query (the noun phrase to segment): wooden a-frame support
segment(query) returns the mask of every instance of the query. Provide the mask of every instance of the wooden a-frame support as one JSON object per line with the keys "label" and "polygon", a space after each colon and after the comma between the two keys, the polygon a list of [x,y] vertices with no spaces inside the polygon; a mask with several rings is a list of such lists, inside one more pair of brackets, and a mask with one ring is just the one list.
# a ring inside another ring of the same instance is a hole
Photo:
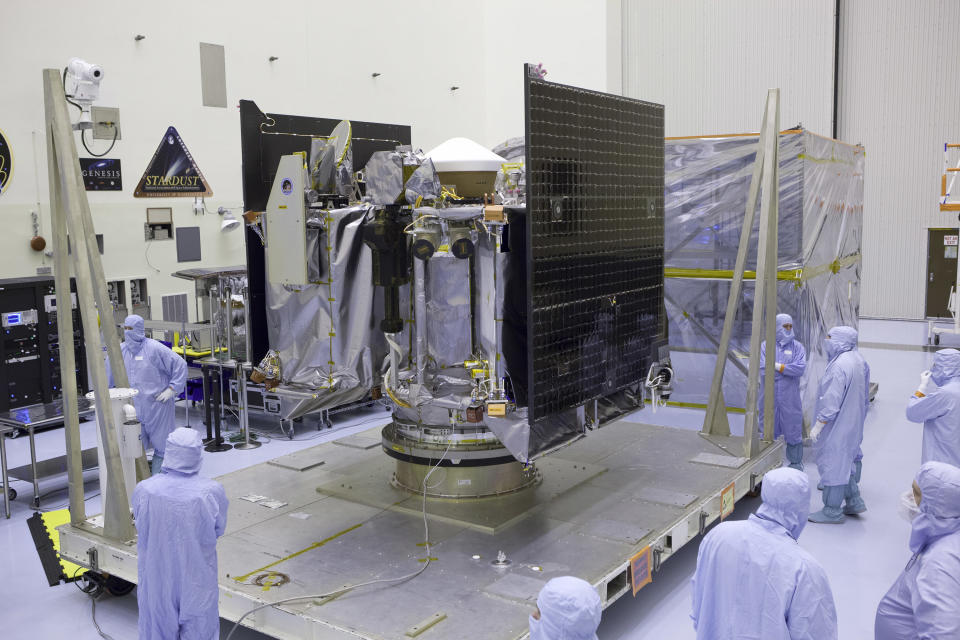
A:
{"label": "wooden a-frame support", "polygon": [[[745,269],[758,196],[762,190],[757,256],[757,262],[747,385],[744,430],[744,457],[754,458],[760,451],[758,416],[758,383],[760,375],[760,348],[763,340],[769,345],[775,344],[775,322],[777,299],[778,210],[779,188],[779,89],[769,89],[767,97],[739,245],[709,397],[705,419],[701,433],[705,435],[729,436],[730,432],[726,406],[722,389],[723,376],[733,328],[742,290]],[[764,376],[764,415],[768,417],[763,439],[767,444],[773,440],[772,418],[774,397],[773,388],[774,376]]]}
{"label": "wooden a-frame support", "polygon": [[[76,525],[86,521],[83,485],[75,367],[72,304],[70,285],[71,266],[76,280],[77,307],[80,311],[93,388],[104,463],[108,477],[107,493],[102,497],[104,518],[102,534],[109,539],[130,541],[136,536],[129,508],[129,500],[124,483],[108,383],[98,312],[103,322],[103,333],[116,387],[127,387],[128,382],[114,321],[84,185],[60,72],[55,69],[44,69],[43,76],[49,183],[52,226],[61,374],[71,522]],[[149,476],[145,455],[137,459],[137,478]],[[67,234],[74,238],[72,255],[68,255]]]}

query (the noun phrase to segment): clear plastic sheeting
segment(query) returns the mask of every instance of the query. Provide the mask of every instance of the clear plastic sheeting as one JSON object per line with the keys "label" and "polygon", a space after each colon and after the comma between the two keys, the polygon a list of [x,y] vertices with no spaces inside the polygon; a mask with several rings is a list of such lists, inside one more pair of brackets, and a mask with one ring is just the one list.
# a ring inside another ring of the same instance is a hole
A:
{"label": "clear plastic sheeting", "polygon": [[[388,352],[381,332],[375,330],[375,307],[383,302],[372,283],[372,257],[369,249],[362,241],[361,227],[369,206],[357,206],[344,209],[323,212],[323,218],[310,218],[308,227],[322,226],[322,233],[314,235],[314,252],[319,262],[313,269],[319,280],[310,284],[294,287],[271,283],[267,287],[269,345],[279,353],[282,370],[282,388],[312,393],[318,397],[300,403],[287,418],[294,418],[322,408],[338,406],[362,399],[379,381],[379,367]],[[337,239],[328,246],[319,239],[324,237]]]}
{"label": "clear plastic sheeting", "polygon": [[[670,324],[669,333],[671,356],[677,376],[671,402],[706,405],[736,257],[758,141],[757,135],[666,140],[665,302]],[[863,200],[864,150],[799,129],[781,133],[778,244],[778,312],[792,315],[796,337],[807,348],[808,364],[801,388],[807,424],[815,407],[817,383],[826,366],[823,342],[830,327],[838,325],[858,326]],[[749,350],[759,219],[758,213],[751,238],[745,281],[725,370],[723,390],[728,407],[744,408]]]}

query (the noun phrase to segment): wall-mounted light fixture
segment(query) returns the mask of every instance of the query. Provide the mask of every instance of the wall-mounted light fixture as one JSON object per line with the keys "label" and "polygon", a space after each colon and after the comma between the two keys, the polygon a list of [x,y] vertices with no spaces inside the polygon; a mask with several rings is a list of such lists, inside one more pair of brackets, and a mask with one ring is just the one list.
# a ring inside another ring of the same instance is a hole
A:
{"label": "wall-mounted light fixture", "polygon": [[146,37],[147,36],[140,34],[136,34],[134,40],[137,42],[144,40]]}
{"label": "wall-mounted light fixture", "polygon": [[270,56],[268,59],[269,62],[273,62],[279,59],[277,56]]}
{"label": "wall-mounted light fixture", "polygon": [[451,93],[452,92],[459,90],[461,88],[458,86],[451,86],[450,89]]}
{"label": "wall-mounted light fixture", "polygon": [[371,75],[372,78],[376,78],[383,74],[380,73],[378,72],[373,72]]}

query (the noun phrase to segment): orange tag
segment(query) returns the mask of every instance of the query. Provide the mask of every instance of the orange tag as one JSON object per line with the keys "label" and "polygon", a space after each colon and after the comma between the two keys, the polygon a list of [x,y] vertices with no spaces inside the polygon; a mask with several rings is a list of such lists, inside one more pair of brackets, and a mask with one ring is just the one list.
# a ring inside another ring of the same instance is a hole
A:
{"label": "orange tag", "polygon": [[652,582],[652,573],[651,550],[649,545],[642,550],[630,559],[630,568],[632,589],[634,596],[646,585]]}
{"label": "orange tag", "polygon": [[735,503],[735,483],[732,483],[721,492],[721,520],[725,519],[728,516],[734,511]]}

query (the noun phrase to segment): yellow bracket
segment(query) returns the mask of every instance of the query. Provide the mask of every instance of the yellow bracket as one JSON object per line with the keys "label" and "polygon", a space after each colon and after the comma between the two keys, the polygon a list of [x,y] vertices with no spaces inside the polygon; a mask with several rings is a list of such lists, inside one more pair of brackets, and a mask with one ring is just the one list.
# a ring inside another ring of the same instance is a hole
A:
{"label": "yellow bracket", "polygon": [[[835,274],[861,261],[860,252],[836,259],[829,263],[815,267],[796,269],[782,270],[777,272],[777,281],[791,281],[799,284],[807,281],[829,272]],[[664,269],[665,278],[690,279],[727,280],[733,279],[734,270],[708,269],[677,268],[668,267]],[[756,271],[744,271],[744,280],[756,280]]]}
{"label": "yellow bracket", "polygon": [[[734,274],[734,270],[705,269],[673,268],[668,267],[663,271],[666,278],[701,279],[727,280],[733,278]],[[798,281],[802,278],[803,269],[778,271],[776,279],[786,281]],[[744,280],[756,280],[756,271],[744,271]]]}

